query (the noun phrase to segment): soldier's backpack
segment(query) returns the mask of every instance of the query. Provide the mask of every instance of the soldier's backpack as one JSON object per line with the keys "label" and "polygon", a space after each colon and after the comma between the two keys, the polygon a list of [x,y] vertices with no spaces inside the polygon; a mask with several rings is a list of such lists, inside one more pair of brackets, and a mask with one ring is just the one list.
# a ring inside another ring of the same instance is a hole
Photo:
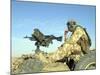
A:
{"label": "soldier's backpack", "polygon": [[79,39],[78,44],[81,45],[81,48],[84,54],[88,53],[89,49],[91,45],[91,41],[90,37],[87,32],[86,29],[87,28],[84,28],[78,25],[79,26],[75,26],[77,27],[75,28],[80,27],[83,29],[87,36],[87,39],[84,39],[84,36],[83,36]]}

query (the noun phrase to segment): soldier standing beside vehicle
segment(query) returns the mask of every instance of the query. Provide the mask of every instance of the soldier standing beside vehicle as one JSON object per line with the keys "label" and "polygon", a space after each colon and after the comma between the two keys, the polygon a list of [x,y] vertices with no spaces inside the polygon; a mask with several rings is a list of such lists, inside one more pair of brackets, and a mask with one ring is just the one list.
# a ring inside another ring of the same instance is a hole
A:
{"label": "soldier standing beside vehicle", "polygon": [[[74,60],[76,63],[79,59],[81,54],[83,53],[84,54],[88,53],[89,49],[91,45],[91,40],[88,34],[85,29],[86,28],[81,27],[83,26],[77,25],[78,24],[74,21],[72,20],[67,22],[68,31],[65,31],[64,34],[64,38],[65,36],[64,40],[65,40],[64,44],[61,45],[61,47],[59,47],[57,51],[52,55],[52,59],[57,60],[64,59],[62,58],[67,57]],[[67,32],[72,32],[71,36],[69,36],[71,37],[67,39],[66,36]],[[71,66],[72,70],[73,70],[73,69]],[[71,62],[73,62],[72,60]],[[74,66],[73,64],[72,66]]]}

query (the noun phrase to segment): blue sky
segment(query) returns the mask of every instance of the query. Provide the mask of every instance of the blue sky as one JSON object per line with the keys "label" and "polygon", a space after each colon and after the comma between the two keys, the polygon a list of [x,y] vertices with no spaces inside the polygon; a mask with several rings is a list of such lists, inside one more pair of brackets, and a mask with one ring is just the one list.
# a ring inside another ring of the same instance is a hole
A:
{"label": "blue sky", "polygon": [[[53,4],[47,3],[25,2],[13,1],[12,4],[12,55],[14,56],[26,53],[30,53],[34,52],[35,49],[34,42],[31,42],[30,40],[22,38],[26,35],[31,36],[33,29],[36,28],[41,29],[39,30],[45,34],[52,34],[56,36],[63,36],[64,29],[66,28],[66,22],[71,19],[73,19],[77,21],[79,25],[83,26],[83,27],[87,28],[87,30],[92,40],[92,44],[91,48],[95,48],[95,16],[95,6],[84,5],[80,5],[64,4]],[[49,52],[52,52],[58,49],[56,48],[62,44],[62,42],[53,41],[55,42],[47,48],[41,47],[41,51],[42,50]]]}

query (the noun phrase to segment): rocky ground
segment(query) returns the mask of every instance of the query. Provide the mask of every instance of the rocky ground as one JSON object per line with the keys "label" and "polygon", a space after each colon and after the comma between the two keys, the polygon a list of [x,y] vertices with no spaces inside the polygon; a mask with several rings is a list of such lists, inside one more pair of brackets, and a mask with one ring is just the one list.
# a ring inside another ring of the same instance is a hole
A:
{"label": "rocky ground", "polygon": [[49,56],[47,55],[51,55],[44,52],[40,52],[36,54],[31,55],[33,54],[22,55],[21,57],[12,58],[12,67],[11,68],[12,74],[28,73],[32,73],[47,72],[62,71],[69,71],[69,69],[67,65],[63,63],[55,62],[53,62],[53,59],[52,61],[49,57],[48,59]]}

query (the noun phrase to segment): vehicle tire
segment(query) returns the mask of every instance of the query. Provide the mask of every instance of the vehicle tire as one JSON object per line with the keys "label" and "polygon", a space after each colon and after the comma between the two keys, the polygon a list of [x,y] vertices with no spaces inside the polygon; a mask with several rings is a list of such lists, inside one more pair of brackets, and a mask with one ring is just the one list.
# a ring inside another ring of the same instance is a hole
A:
{"label": "vehicle tire", "polygon": [[91,70],[96,68],[96,53],[94,49],[93,51],[91,51],[87,54],[81,57],[79,61],[76,65],[74,70]]}

